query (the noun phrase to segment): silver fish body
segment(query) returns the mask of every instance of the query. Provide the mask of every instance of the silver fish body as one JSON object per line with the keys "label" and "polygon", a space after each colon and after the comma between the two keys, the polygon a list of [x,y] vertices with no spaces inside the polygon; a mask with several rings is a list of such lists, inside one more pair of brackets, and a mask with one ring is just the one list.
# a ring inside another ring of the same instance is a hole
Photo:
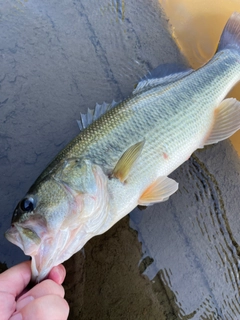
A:
{"label": "silver fish body", "polygon": [[240,79],[240,14],[234,13],[229,20],[222,35],[217,53],[207,64],[196,71],[190,69],[165,76],[147,79],[140,82],[129,98],[116,105],[105,107],[108,111],[93,122],[95,116],[90,113],[88,119],[82,115],[82,122],[88,125],[54,160],[39,177],[26,196],[18,205],[13,215],[12,226],[6,234],[8,239],[23,249],[25,253],[32,256],[32,267],[33,277],[39,281],[47,275],[52,267],[62,262],[81,249],[90,238],[104,232],[138,205],[150,205],[165,200],[178,189],[178,184],[167,176],[190,157],[195,150],[227,138],[240,128],[240,103],[234,99],[223,99],[229,91]]}

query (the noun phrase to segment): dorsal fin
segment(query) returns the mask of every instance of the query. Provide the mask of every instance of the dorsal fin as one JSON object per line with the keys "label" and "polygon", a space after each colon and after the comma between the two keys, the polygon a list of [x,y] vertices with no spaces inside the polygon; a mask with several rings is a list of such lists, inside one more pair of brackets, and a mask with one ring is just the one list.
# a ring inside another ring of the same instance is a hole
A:
{"label": "dorsal fin", "polygon": [[154,69],[140,81],[135,89],[134,88],[133,94],[136,94],[152,88],[159,85],[163,85],[163,86],[178,80],[188,75],[192,72],[193,72],[193,69],[187,67],[182,65],[174,64],[163,64]]}
{"label": "dorsal fin", "polygon": [[101,105],[97,103],[94,109],[89,109],[88,107],[88,110],[86,114],[80,113],[80,120],[77,120],[77,121],[80,131],[82,131],[87,127],[93,122],[99,118],[109,110],[117,105],[117,101],[116,103],[113,99],[112,103],[108,104],[105,102]]}

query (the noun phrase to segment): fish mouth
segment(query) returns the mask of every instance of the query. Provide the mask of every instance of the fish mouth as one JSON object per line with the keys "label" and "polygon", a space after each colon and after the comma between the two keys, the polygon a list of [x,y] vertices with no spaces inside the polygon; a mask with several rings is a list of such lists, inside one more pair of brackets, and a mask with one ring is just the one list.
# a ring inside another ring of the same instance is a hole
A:
{"label": "fish mouth", "polygon": [[[26,223],[13,223],[11,227],[5,232],[5,236],[7,240],[19,247],[23,250],[26,255],[31,256],[32,260],[31,261],[32,281],[37,283],[41,281],[46,278],[48,274],[54,266],[59,264],[67,258],[69,258],[69,256],[63,258],[65,245],[67,248],[69,243],[68,241],[70,237],[69,232],[65,230],[54,232],[47,232],[45,226],[36,225],[35,223],[29,223],[29,221]],[[59,256],[60,252],[62,255]]]}
{"label": "fish mouth", "polygon": [[8,241],[16,245],[22,249],[23,250],[22,240],[20,236],[20,234],[17,228],[15,228],[17,227],[13,225],[5,232],[5,236]]}
{"label": "fish mouth", "polygon": [[[56,258],[63,244],[62,233],[60,232],[58,238],[55,233],[55,235],[50,235],[43,226],[41,227],[34,224],[26,223],[20,223],[22,224],[16,222],[5,232],[5,236],[7,240],[16,245],[22,249],[26,255],[31,256],[32,260],[31,261],[32,281],[37,283],[46,278],[53,266],[55,266]],[[59,244],[55,247],[55,243],[54,238]],[[63,261],[59,261],[57,264],[61,263]]]}
{"label": "fish mouth", "polygon": [[37,251],[41,241],[40,237],[38,236],[36,232],[27,226],[23,226],[17,223],[14,223],[5,233],[5,235],[6,239],[19,247],[23,250],[26,255],[34,255]]}
{"label": "fish mouth", "polygon": [[[46,277],[49,272],[51,268],[46,269],[42,267],[46,264],[42,262],[46,259],[51,266],[51,262],[49,258],[44,249],[46,247],[48,247],[45,242],[46,239],[41,239],[35,231],[28,225],[24,225],[17,223],[13,223],[11,227],[5,232],[5,236],[7,240],[19,247],[23,250],[25,254],[32,257],[31,267],[32,271],[32,280],[35,282],[39,282]],[[46,235],[46,233],[43,234]]]}

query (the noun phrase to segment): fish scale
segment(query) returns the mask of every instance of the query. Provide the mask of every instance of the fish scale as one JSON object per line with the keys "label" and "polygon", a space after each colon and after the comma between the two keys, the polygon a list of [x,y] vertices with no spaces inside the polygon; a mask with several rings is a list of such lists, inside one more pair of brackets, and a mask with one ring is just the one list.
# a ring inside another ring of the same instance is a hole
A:
{"label": "fish scale", "polygon": [[226,139],[240,128],[240,103],[234,99],[223,99],[235,83],[240,80],[240,14],[234,13],[230,18],[222,34],[217,53],[208,63],[196,71],[189,69],[180,71],[179,67],[158,67],[138,84],[130,97],[119,103],[97,105],[94,111],[88,110],[87,115],[81,115],[79,125],[82,130],[78,136],[69,143],[43,172],[17,206],[13,215],[11,228],[7,231],[6,236],[9,240],[22,248],[26,254],[32,256],[32,274],[34,280],[39,281],[47,275],[52,267],[64,261],[77,251],[81,249],[90,238],[107,230],[139,204],[148,206],[168,199],[178,188],[178,183],[167,176],[185,161],[186,161],[197,148]]}

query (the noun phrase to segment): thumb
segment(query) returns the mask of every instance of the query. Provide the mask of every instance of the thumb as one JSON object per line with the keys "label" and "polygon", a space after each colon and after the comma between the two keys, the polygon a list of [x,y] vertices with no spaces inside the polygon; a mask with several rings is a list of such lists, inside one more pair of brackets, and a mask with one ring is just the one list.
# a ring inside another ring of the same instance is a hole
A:
{"label": "thumb", "polygon": [[66,271],[65,267],[61,264],[60,265],[53,267],[50,272],[47,278],[52,280],[58,284],[62,284],[64,280],[66,275]]}

